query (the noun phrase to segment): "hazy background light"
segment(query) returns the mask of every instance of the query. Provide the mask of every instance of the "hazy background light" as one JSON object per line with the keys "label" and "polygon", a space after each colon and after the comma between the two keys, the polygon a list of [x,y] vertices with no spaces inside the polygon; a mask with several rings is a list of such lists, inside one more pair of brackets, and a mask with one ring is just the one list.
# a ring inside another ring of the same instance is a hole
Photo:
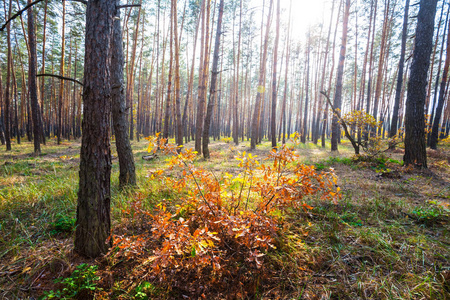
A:
{"label": "hazy background light", "polygon": [[[294,40],[303,40],[309,27],[311,26],[315,26],[323,22],[327,23],[327,20],[324,20],[327,15],[329,19],[329,11],[328,6],[331,5],[330,1],[320,0],[280,0],[281,10],[281,22],[287,26],[289,18],[289,11],[291,6],[291,38]],[[256,16],[255,20],[260,20],[261,17],[263,1],[265,4],[265,14],[267,14],[270,2],[270,0],[250,0],[250,7],[256,7]],[[276,11],[277,0],[273,0],[274,12]],[[339,2],[336,0],[330,0],[333,1]]]}

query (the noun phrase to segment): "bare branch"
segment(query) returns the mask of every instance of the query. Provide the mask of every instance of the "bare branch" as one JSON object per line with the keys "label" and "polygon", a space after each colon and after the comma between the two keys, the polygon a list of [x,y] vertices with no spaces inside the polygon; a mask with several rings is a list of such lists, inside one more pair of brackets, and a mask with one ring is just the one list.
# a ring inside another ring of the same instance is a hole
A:
{"label": "bare branch", "polygon": [[[24,8],[20,10],[4,23],[0,29],[0,31],[3,31],[9,23],[10,22],[21,15],[24,12],[31,7],[43,1],[44,0],[37,0],[33,2],[32,2],[24,7]],[[71,0],[69,1],[79,2],[84,4],[87,5],[87,1],[85,0]]]}
{"label": "bare branch", "polygon": [[69,1],[79,2],[83,4],[87,5],[87,1],[85,0],[71,0]]}
{"label": "bare branch", "polygon": [[319,92],[323,95],[324,95],[331,108],[333,111],[333,112],[338,118],[343,129],[344,129],[345,135],[350,141],[355,151],[355,154],[359,154],[359,146],[348,130],[347,124],[345,122],[342,118],[339,111],[336,110],[329,97],[326,92],[322,91]]}
{"label": "bare branch", "polygon": [[120,9],[121,8],[135,7],[139,7],[142,5],[138,4],[129,4],[125,5],[120,5],[116,7]]}
{"label": "bare branch", "polygon": [[0,31],[3,31],[5,29],[9,22],[10,22],[21,15],[21,14],[29,8],[38,3],[44,1],[42,0],[37,0],[29,4],[22,9],[20,10],[4,23],[4,24],[0,29]]}
{"label": "bare branch", "polygon": [[42,76],[50,77],[54,77],[62,80],[66,80],[71,81],[77,83],[82,86],[83,86],[83,83],[75,79],[58,75],[52,74],[39,74],[35,76],[38,77],[44,77]]}

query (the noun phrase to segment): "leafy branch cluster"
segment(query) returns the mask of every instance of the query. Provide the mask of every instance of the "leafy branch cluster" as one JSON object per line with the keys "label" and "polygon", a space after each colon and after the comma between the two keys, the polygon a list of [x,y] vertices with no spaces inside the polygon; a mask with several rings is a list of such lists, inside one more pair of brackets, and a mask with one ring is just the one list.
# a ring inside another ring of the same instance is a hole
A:
{"label": "leafy branch cluster", "polygon": [[313,208],[305,203],[305,197],[316,195],[336,203],[340,196],[336,176],[332,173],[316,172],[313,166],[309,167],[298,163],[297,156],[292,149],[284,146],[277,151],[272,151],[267,159],[268,163],[263,163],[249,153],[240,153],[236,158],[241,171],[236,175],[225,173],[217,175],[193,164],[198,153],[189,149],[178,152],[179,148],[158,137],[151,137],[149,151],[154,152],[158,149],[173,156],[167,159],[167,169],[174,173],[179,171],[179,176],[165,176],[162,171],[153,172],[153,180],[157,180],[174,191],[180,198],[177,205],[173,208],[161,203],[155,211],[143,209],[141,201],[136,201],[127,213],[130,218],[138,218],[142,220],[143,233],[132,237],[115,236],[113,250],[109,253],[112,259],[118,261],[124,259],[141,261],[134,270],[134,276],[139,276],[146,280],[163,282],[184,292],[197,296],[210,293],[212,288],[221,289],[225,292],[232,290],[250,296],[255,290],[242,291],[243,287],[255,287],[269,277],[271,270],[264,264],[266,255],[272,250],[277,248],[277,237],[283,226],[284,216],[292,210],[307,210]]}

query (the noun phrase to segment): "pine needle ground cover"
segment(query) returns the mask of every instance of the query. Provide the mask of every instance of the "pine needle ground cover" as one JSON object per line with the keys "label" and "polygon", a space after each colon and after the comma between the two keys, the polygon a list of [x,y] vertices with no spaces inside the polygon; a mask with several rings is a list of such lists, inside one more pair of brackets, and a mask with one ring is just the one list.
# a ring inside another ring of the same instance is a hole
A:
{"label": "pine needle ground cover", "polygon": [[177,155],[176,148],[166,147],[165,151],[158,150],[158,159],[147,161],[140,158],[154,149],[146,140],[133,144],[139,180],[138,188],[118,191],[118,161],[113,157],[112,195],[113,237],[114,246],[108,254],[98,260],[86,260],[73,253],[72,248],[78,181],[79,143],[73,142],[58,146],[51,140],[40,157],[33,157],[31,144],[15,145],[12,152],[0,151],[0,294],[2,298],[83,299],[334,299],[446,299],[450,297],[450,236],[449,232],[450,172],[448,149],[429,152],[430,172],[420,172],[402,167],[402,150],[381,157],[352,159],[350,145],[345,144],[339,154],[333,154],[313,144],[292,144],[274,153],[267,142],[248,154],[249,145],[245,143],[238,146],[222,141],[211,143],[211,160],[205,161],[189,150]]}

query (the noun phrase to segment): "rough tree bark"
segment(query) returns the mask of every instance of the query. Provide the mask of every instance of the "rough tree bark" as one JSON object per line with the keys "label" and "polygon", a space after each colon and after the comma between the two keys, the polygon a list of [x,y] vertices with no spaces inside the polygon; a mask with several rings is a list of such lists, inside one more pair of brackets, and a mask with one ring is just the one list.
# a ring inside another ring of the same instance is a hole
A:
{"label": "rough tree bark", "polygon": [[[119,185],[121,188],[127,186],[132,186],[136,185],[136,177],[134,160],[128,133],[128,118],[124,88],[124,81],[123,77],[124,69],[123,41],[122,34],[122,30],[120,22],[120,9],[116,8],[113,28],[113,32],[111,49],[112,53],[111,62],[112,112],[113,124],[116,142],[116,147],[119,160],[119,167],[120,171],[119,176]],[[119,5],[119,1],[116,1],[116,7]]]}
{"label": "rough tree bark", "polygon": [[87,2],[86,17],[85,50],[84,83],[83,90],[84,103],[82,127],[83,131],[80,158],[79,184],[76,228],[74,246],[74,250],[81,255],[89,257],[96,257],[106,252],[110,246],[112,241],[107,239],[110,235],[110,190],[111,158],[109,132],[110,128],[111,102],[110,70],[111,42],[115,4],[107,0],[96,0]]}
{"label": "rough tree bark", "polygon": [[[40,126],[38,98],[37,94],[36,65],[36,41],[34,25],[34,10],[32,6],[28,11],[28,36],[30,52],[29,55],[29,72],[28,76],[29,88],[29,92],[31,104],[31,109],[33,125],[34,152],[35,155],[39,155],[41,151],[40,146],[40,140],[41,136],[40,133],[41,126]],[[30,4],[32,0],[28,0],[28,4]]]}
{"label": "rough tree bark", "polygon": [[430,58],[433,44],[432,43],[434,28],[434,20],[436,12],[437,0],[420,0],[420,7],[417,22],[415,44],[408,86],[405,116],[405,150],[404,161],[405,165],[414,165],[419,168],[427,168],[427,164],[425,134],[425,124],[424,107],[426,98],[427,76],[430,64]]}

